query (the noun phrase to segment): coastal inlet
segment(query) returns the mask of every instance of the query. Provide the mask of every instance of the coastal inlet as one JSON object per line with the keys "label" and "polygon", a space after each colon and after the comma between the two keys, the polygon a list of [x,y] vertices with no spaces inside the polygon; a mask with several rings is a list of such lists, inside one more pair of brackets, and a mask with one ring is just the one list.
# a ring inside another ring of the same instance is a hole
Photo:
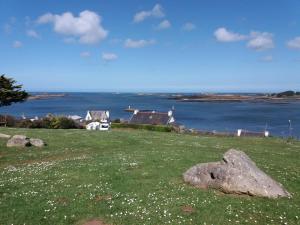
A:
{"label": "coastal inlet", "polygon": [[[266,129],[270,131],[271,135],[282,136],[289,136],[300,137],[300,101],[290,99],[282,101],[202,101],[182,101],[173,98],[179,94],[162,93],[158,94],[144,93],[145,94],[128,93],[51,93],[45,98],[32,99],[20,104],[15,104],[11,106],[0,108],[0,114],[10,114],[19,117],[24,114],[27,117],[42,117],[49,113],[60,115],[75,115],[85,116],[87,110],[109,110],[111,114],[111,119],[120,118],[128,119],[133,113],[124,111],[129,105],[132,108],[162,111],[167,111],[174,108],[174,114],[177,122],[184,125],[189,128],[194,128],[208,131],[235,132],[239,129],[243,129],[260,132]],[[44,94],[42,93],[30,93],[37,96]],[[252,96],[250,94],[245,96]]]}

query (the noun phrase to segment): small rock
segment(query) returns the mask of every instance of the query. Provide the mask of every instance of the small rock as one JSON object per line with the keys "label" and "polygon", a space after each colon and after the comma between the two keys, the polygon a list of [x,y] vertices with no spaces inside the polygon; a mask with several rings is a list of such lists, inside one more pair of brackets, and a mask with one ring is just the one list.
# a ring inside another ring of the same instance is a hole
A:
{"label": "small rock", "polygon": [[11,135],[7,135],[7,134],[0,133],[0,138],[8,139],[11,138]]}
{"label": "small rock", "polygon": [[206,188],[212,188],[217,189],[225,193],[240,194],[244,194],[252,196],[258,196],[271,198],[284,197],[291,197],[290,193],[285,190],[282,185],[274,180],[258,168],[256,165],[244,152],[231,149],[224,154],[222,161],[218,162],[204,163],[196,165],[185,172],[183,176],[185,182],[189,183],[197,187]]}
{"label": "small rock", "polygon": [[10,165],[7,167],[5,168],[10,172],[18,171],[16,170],[18,169],[14,166]]}
{"label": "small rock", "polygon": [[7,143],[7,147],[26,147],[31,145],[30,142],[29,138],[25,137],[27,136],[21,135],[14,135],[13,137],[9,139]]}
{"label": "small rock", "polygon": [[37,147],[41,147],[45,146],[45,144],[43,140],[34,138],[30,138],[30,144],[33,146]]}

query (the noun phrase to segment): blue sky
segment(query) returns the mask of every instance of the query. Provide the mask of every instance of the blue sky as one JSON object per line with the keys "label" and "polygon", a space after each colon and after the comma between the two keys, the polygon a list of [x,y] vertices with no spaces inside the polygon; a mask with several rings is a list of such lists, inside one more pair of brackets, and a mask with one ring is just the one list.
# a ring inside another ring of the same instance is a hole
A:
{"label": "blue sky", "polygon": [[221,91],[233,92],[244,91],[278,91],[290,89],[300,89],[300,0],[229,0],[225,1],[213,0],[190,0],[180,1],[166,0],[156,1],[128,0],[124,1],[110,0],[39,1],[35,0],[0,0],[0,74],[4,73],[24,84],[24,88],[30,91],[175,91],[197,92],[208,91],[212,92]]}

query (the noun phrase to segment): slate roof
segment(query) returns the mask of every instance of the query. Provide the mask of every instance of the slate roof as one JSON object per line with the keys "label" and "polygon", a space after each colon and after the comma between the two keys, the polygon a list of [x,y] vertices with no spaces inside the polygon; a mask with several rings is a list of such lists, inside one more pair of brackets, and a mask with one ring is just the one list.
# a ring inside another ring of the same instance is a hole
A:
{"label": "slate roof", "polygon": [[82,117],[77,115],[69,115],[68,118],[74,120],[78,120],[82,119]]}
{"label": "slate roof", "polygon": [[92,118],[92,120],[105,120],[109,119],[106,114],[106,111],[89,111],[90,114]]}
{"label": "slate roof", "polygon": [[168,124],[171,117],[168,116],[168,113],[158,112],[154,112],[142,111],[140,112],[135,113],[137,114],[133,114],[132,118],[130,119],[129,123],[134,124],[143,124],[160,125],[166,125]]}

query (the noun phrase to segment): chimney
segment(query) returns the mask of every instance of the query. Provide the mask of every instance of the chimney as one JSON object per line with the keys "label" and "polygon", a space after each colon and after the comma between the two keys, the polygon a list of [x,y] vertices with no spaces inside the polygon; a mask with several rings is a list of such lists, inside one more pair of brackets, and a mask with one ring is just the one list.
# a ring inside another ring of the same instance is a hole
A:
{"label": "chimney", "polygon": [[109,113],[109,111],[104,112],[106,113],[107,118],[111,117],[110,116]]}
{"label": "chimney", "polygon": [[242,129],[238,129],[237,132],[237,136],[240,137],[242,133]]}
{"label": "chimney", "polygon": [[270,134],[269,131],[265,131],[264,134],[265,137],[269,137]]}

